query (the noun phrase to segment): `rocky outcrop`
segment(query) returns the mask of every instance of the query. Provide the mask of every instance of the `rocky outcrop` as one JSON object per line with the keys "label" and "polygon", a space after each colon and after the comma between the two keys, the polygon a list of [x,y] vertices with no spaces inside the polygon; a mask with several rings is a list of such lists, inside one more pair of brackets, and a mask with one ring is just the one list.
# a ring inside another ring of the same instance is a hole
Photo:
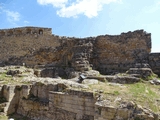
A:
{"label": "rocky outcrop", "polygon": [[96,102],[96,107],[95,105],[96,113],[95,117],[96,119],[94,120],[158,120],[158,115],[154,114],[151,110],[143,108],[142,106],[138,105],[131,101],[131,102],[126,103],[122,103],[117,107],[111,106],[106,104],[106,101],[102,101],[100,102]]}
{"label": "rocky outcrop", "polygon": [[[73,82],[65,81],[62,84],[58,81],[50,79],[44,79],[43,81],[35,83],[34,85],[6,85],[2,86],[1,92],[1,96],[5,98],[6,102],[2,104],[1,102],[0,107],[1,110],[7,114],[17,113],[30,118],[34,120],[54,120],[52,119],[59,120],[107,120],[121,120],[128,119],[133,120],[137,119],[154,120],[158,120],[158,115],[154,113],[150,110],[142,107],[133,102],[123,102],[118,105],[120,106],[111,106],[111,104],[105,100],[97,99],[93,92],[81,91],[72,89],[70,88],[77,85]],[[84,87],[84,85],[76,84],[80,87]]]}
{"label": "rocky outcrop", "polygon": [[[133,102],[128,102],[131,100],[121,99],[121,97],[119,101],[119,97],[111,99],[111,96],[105,97],[107,91],[100,90],[104,87],[108,85],[118,87],[119,85],[122,89],[126,89],[125,85],[121,84],[126,84],[135,83],[141,80],[138,78],[132,77],[126,74],[118,74],[114,76],[100,75],[100,73],[94,70],[86,71],[81,75],[81,77],[85,76],[85,78],[82,82],[82,84],[78,84],[78,77],[73,79],[61,79],[60,77],[54,78],[48,78],[36,77],[33,70],[29,68],[17,66],[9,66],[7,67],[0,68],[1,73],[0,77],[2,77],[6,74],[10,74],[9,77],[13,76],[10,82],[13,82],[5,85],[1,84],[0,89],[0,107],[1,113],[8,115],[10,114],[17,113],[23,116],[25,116],[34,120],[38,119],[41,120],[50,120],[54,119],[65,120],[106,120],[104,119],[113,120],[117,120],[130,119],[132,120],[137,119],[158,120],[158,115],[150,110],[146,108],[140,106]],[[110,82],[115,82],[106,84],[102,83],[99,89],[95,87],[93,90],[89,86],[93,84],[96,86],[102,81],[106,82],[107,79]],[[111,95],[114,95],[117,93],[114,91]],[[155,84],[160,81],[153,81]],[[5,80],[1,80],[3,83]],[[6,82],[9,81],[7,78]],[[37,65],[36,69],[39,67]],[[17,81],[15,84],[14,81]],[[158,98],[157,101],[158,104]]]}

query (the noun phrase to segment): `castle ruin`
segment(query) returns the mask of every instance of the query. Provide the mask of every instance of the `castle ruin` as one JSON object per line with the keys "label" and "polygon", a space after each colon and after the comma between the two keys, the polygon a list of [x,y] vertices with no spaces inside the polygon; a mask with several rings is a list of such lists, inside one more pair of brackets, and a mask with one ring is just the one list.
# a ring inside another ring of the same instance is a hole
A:
{"label": "castle ruin", "polygon": [[[104,81],[120,83],[125,84],[136,83],[140,81],[141,76],[136,77],[132,76],[116,76],[119,73],[123,73],[132,68],[137,67],[135,69],[149,72],[153,72],[160,75],[160,53],[151,53],[151,34],[147,33],[143,30],[137,30],[132,32],[122,33],[119,35],[103,35],[95,37],[80,38],[52,35],[52,28],[30,27],[20,27],[22,28],[4,29],[0,30],[0,63],[2,76],[6,75],[11,78],[12,82],[18,81],[18,77],[23,78],[20,84],[7,84],[5,83],[0,85],[0,99],[6,101],[1,101],[0,106],[0,110],[7,115],[17,113],[35,120],[110,120],[123,120],[128,119],[133,120],[137,119],[158,120],[158,114],[156,114],[149,109],[141,107],[132,101],[128,102],[121,101],[121,104],[117,99],[118,97],[114,95],[118,93],[118,91],[113,91],[113,95],[112,97],[117,97],[113,102],[114,102],[115,106],[111,104],[108,98],[104,100],[101,95],[102,91],[84,91],[89,90],[87,85],[77,83],[77,82],[66,79],[61,79],[62,77],[67,76],[67,78],[74,78],[77,73],[82,73],[88,71],[95,70],[95,75],[88,76],[96,80],[98,85],[98,80],[103,79]],[[158,103],[159,99],[154,100]],[[145,87],[145,92],[148,92]],[[111,76],[111,74],[117,74],[115,75]],[[148,68],[146,69],[140,69],[142,68]],[[110,84],[104,84],[110,86]],[[119,87],[114,85],[113,87]]]}
{"label": "castle ruin", "polygon": [[119,35],[103,35],[95,37],[79,38],[61,36],[53,35],[51,28],[32,27],[20,27],[22,28],[4,29],[0,30],[0,44],[1,44],[0,48],[1,52],[0,57],[0,62],[1,66],[5,64],[9,64],[14,65],[21,64],[25,63],[27,66],[44,65],[46,66],[49,65],[53,67],[67,67],[72,68],[76,71],[85,71],[89,69],[94,69],[99,71],[103,74],[112,74],[118,72],[123,72],[136,65],[134,64],[141,64],[145,63],[149,64],[152,69],[156,74],[160,74],[159,67],[160,69],[160,53],[151,53],[151,34],[147,33],[143,30],[137,30],[133,32],[122,33]]}

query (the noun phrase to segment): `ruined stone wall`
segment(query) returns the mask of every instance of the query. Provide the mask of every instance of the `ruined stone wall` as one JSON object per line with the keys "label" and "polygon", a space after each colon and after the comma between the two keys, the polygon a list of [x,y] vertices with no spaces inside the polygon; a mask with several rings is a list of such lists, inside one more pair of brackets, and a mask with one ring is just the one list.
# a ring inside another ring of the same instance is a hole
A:
{"label": "ruined stone wall", "polygon": [[93,93],[91,92],[86,92],[70,90],[65,93],[59,92],[50,92],[49,97],[49,102],[50,100],[49,107],[52,109],[54,107],[68,111],[76,114],[76,120],[80,120],[84,118],[85,117],[89,118],[88,119],[88,120],[93,119],[94,113],[94,105],[96,101],[95,100],[93,96]]}
{"label": "ruined stone wall", "polygon": [[149,64],[151,68],[154,72],[155,73],[159,75],[160,77],[160,53],[150,53],[149,58]]}
{"label": "ruined stone wall", "polygon": [[12,36],[12,37],[24,35],[28,34],[32,35],[31,34],[37,35],[39,34],[43,35],[41,34],[46,35],[51,35],[52,33],[51,28],[47,28],[35,27],[18,27],[20,28],[5,29],[0,29],[0,37],[5,37]]}
{"label": "ruined stone wall", "polygon": [[96,102],[95,107],[95,113],[94,120],[158,120],[158,116],[156,114],[150,113],[150,110],[139,105],[137,105],[133,102],[132,101],[127,103],[122,104],[117,107],[115,107],[111,105],[107,105],[107,102],[106,105],[103,103],[107,101],[99,101],[101,102]]}
{"label": "ruined stone wall", "polygon": [[132,67],[136,64],[134,63],[147,63],[148,61],[148,56],[151,51],[151,34],[149,34],[142,30],[137,30],[137,31],[125,33],[120,34],[122,35],[112,36],[111,35],[99,36],[97,37],[94,46],[94,52],[93,63],[98,70],[105,74],[108,73],[113,73],[118,71],[120,72],[122,71],[123,72]]}
{"label": "ruined stone wall", "polygon": [[[43,65],[55,67],[72,68],[76,71],[86,71],[90,69],[94,69],[98,70],[103,74],[113,74],[119,72],[125,72],[130,68],[134,67],[136,63],[150,63],[152,64],[154,60],[149,62],[149,55],[151,51],[151,34],[147,33],[142,30],[138,30],[133,32],[123,33],[120,35],[105,35],[101,36],[84,38],[64,37],[56,36],[51,34],[51,28],[26,27],[24,28],[18,28],[6,30],[0,30],[1,34],[0,33],[0,45],[1,43],[0,50],[1,51],[0,58],[0,65],[4,63],[9,64],[20,64],[24,63],[28,66]],[[22,34],[18,35],[16,33],[20,29]],[[12,35],[7,35],[9,31],[12,31]],[[3,32],[6,34],[2,34]],[[156,62],[157,64],[160,62]],[[156,68],[152,71],[156,70]],[[35,30],[35,35],[34,33]]]}
{"label": "ruined stone wall", "polygon": [[[42,119],[49,120],[55,119],[64,120],[94,120],[94,105],[96,101],[95,100],[92,92],[85,92],[73,90],[66,90],[66,92],[60,92],[56,91],[59,89],[55,89],[55,91],[51,91],[45,94],[41,91],[45,91],[50,89],[50,87],[49,85],[47,86],[41,83],[41,86],[38,82],[37,84],[32,86],[32,88],[26,87],[28,86],[22,88],[21,91],[28,90],[30,90],[29,94],[24,94],[24,96],[22,93],[19,99],[19,102],[17,110],[14,111],[17,112],[17,113],[30,118],[35,119],[44,120]],[[12,106],[14,107],[14,103]],[[29,96],[27,97],[26,95],[27,95]]]}
{"label": "ruined stone wall", "polygon": [[[50,89],[50,88],[49,84],[48,86],[43,83],[37,83],[34,85],[6,85],[2,86],[2,91],[1,89],[2,95],[5,99],[6,97],[7,102],[3,103],[0,103],[0,109],[8,115],[9,114],[17,113],[21,115],[26,116],[32,119],[37,120],[123,120],[128,119],[132,120],[139,119],[154,120],[158,120],[158,115],[154,113],[150,110],[134,103],[134,102],[125,103],[125,102],[122,103],[118,106],[113,106],[106,101],[108,100],[96,100],[93,92],[82,91],[67,89],[63,89],[63,93],[60,89],[56,89],[55,91],[49,91],[47,96],[43,93],[41,93],[43,88],[44,90],[45,91]],[[33,91],[37,92],[38,94],[34,93]],[[52,86],[57,86],[53,84]],[[35,94],[36,96],[32,95]]]}
{"label": "ruined stone wall", "polygon": [[[6,61],[12,58],[17,59],[19,59],[21,57],[28,57],[28,54],[29,55],[33,55],[33,53],[41,48],[55,47],[60,45],[59,38],[56,36],[51,35],[37,34],[23,34],[25,35],[15,36],[10,36],[0,37],[0,52],[1,50],[0,59],[1,57],[0,62]],[[13,60],[10,60],[10,62],[13,62]],[[29,62],[29,58],[28,58],[28,62]],[[33,64],[35,64],[34,62]],[[37,62],[38,64],[38,61]]]}

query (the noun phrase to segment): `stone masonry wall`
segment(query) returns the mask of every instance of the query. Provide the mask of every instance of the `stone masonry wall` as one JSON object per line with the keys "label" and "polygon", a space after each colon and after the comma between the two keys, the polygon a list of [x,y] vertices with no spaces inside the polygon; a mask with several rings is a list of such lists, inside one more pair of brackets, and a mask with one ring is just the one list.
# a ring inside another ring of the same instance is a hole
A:
{"label": "stone masonry wall", "polygon": [[[1,109],[3,103],[4,105],[4,111],[6,114],[10,114],[17,113],[30,118],[34,120],[123,120],[128,119],[133,120],[137,119],[154,120],[158,120],[158,116],[150,110],[142,107],[139,105],[137,105],[133,102],[126,103],[122,103],[121,105],[115,107],[115,106],[108,105],[107,101],[105,99],[104,101],[95,99],[93,92],[80,91],[68,89],[64,89],[63,92],[57,91],[50,91],[46,94],[50,95],[47,97],[43,92],[42,94],[38,96],[34,96],[32,92],[32,91],[36,91],[39,93],[43,90],[32,88],[35,85],[6,85],[2,86],[2,96],[8,101],[0,104],[0,109]],[[43,86],[41,89],[47,89],[41,84],[37,83],[36,85]]]}
{"label": "stone masonry wall", "polygon": [[[25,116],[28,116],[29,118],[43,120],[50,120],[55,119],[64,120],[94,120],[94,105],[96,101],[95,100],[92,92],[85,92],[72,90],[68,90],[65,92],[51,91],[45,94],[50,95],[49,96],[49,98],[44,94],[40,92],[42,92],[42,90],[46,91],[46,89],[50,90],[49,86],[45,88],[44,89],[45,86],[39,84],[39,88],[41,86],[43,86],[43,89],[41,88],[37,89],[36,86],[38,86],[38,84],[34,86],[30,89],[30,94],[34,96],[20,98],[18,107],[17,112],[18,113]],[[36,92],[40,94],[38,95],[32,92],[34,91],[38,91]]]}
{"label": "stone masonry wall", "polygon": [[137,63],[147,63],[148,61],[148,56],[151,51],[151,34],[149,34],[142,30],[137,30],[137,31],[125,33],[120,34],[122,35],[112,36],[111,35],[99,36],[97,37],[94,46],[94,52],[93,63],[98,70],[105,74],[108,73],[113,73],[119,71],[119,72],[123,72],[134,66]]}
{"label": "stone masonry wall", "polygon": [[[30,64],[30,58],[27,56],[31,55],[29,56],[33,55],[33,53],[41,48],[52,47],[56,48],[55,47],[60,45],[59,38],[56,36],[51,35],[37,34],[23,34],[25,35],[15,36],[0,37],[0,52],[1,50],[0,59],[1,57],[0,62],[1,64],[4,61],[10,61],[10,63],[14,62],[13,58],[14,59],[21,59],[19,58],[24,57],[28,58],[28,64]],[[39,63],[39,61],[35,61],[33,64]],[[19,61],[22,63],[23,63],[23,61]],[[43,65],[43,60],[42,63]]]}
{"label": "stone masonry wall", "polygon": [[154,72],[155,73],[159,75],[160,75],[160,53],[150,53],[149,58],[149,64],[151,68]]}
{"label": "stone masonry wall", "polygon": [[[0,65],[11,64],[15,65],[24,63],[28,66],[42,65],[47,66],[68,68],[72,68],[76,71],[86,71],[90,69],[95,69],[99,71],[103,74],[113,74],[119,72],[124,72],[133,67],[138,63],[150,63],[153,69],[157,73],[156,65],[154,68],[153,63],[154,60],[149,61],[149,56],[156,57],[157,55],[150,55],[151,49],[151,34],[146,32],[142,30],[138,30],[133,32],[123,33],[120,35],[105,35],[94,37],[83,38],[65,37],[56,36],[51,34],[51,28],[27,27],[23,28],[17,28],[4,30],[0,30],[0,45],[1,43],[0,50],[1,51],[0,58]],[[17,31],[21,30],[21,34],[17,35]],[[12,35],[6,35],[11,31]],[[160,63],[156,61],[157,64]]]}
{"label": "stone masonry wall", "polygon": [[12,37],[24,35],[28,34],[32,34],[36,35],[40,34],[43,35],[41,34],[46,35],[51,35],[52,33],[51,28],[47,28],[35,27],[22,27],[18,28],[6,29],[0,29],[0,37],[5,37],[12,36]]}
{"label": "stone masonry wall", "polygon": [[139,105],[137,105],[133,102],[130,102],[119,105],[121,106],[116,107],[109,105],[105,105],[101,104],[105,101],[99,101],[101,102],[96,102],[95,107],[95,113],[94,120],[158,120],[158,116],[157,115],[152,113],[150,110]]}
{"label": "stone masonry wall", "polygon": [[71,90],[65,93],[59,92],[50,92],[49,97],[49,107],[52,109],[54,107],[68,111],[76,114],[76,120],[80,120],[84,118],[84,117],[88,117],[88,120],[93,119],[94,113],[94,108],[95,100],[93,96],[93,93],[87,92],[77,91]]}

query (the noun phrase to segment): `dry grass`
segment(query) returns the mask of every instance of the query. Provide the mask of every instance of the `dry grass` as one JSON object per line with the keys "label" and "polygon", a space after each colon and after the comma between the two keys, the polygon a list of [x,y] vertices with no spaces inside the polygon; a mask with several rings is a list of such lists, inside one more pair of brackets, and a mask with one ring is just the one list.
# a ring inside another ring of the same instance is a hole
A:
{"label": "dry grass", "polygon": [[22,81],[23,77],[14,76],[13,78],[12,76],[5,74],[7,73],[3,73],[1,74],[0,75],[0,85],[9,84],[15,85],[20,84],[29,84],[29,82],[21,82],[21,79]]}
{"label": "dry grass", "polygon": [[99,82],[99,84],[94,85],[90,85],[90,90],[94,91],[95,92],[102,92],[103,98],[109,100],[112,104],[113,106],[114,104],[117,105],[119,103],[123,102],[132,101],[136,102],[138,104],[142,105],[142,106],[150,109],[154,111],[155,112],[159,112],[160,110],[160,86],[152,85],[150,83],[146,83],[140,82],[141,83],[131,84],[121,85],[117,84],[103,83]]}

